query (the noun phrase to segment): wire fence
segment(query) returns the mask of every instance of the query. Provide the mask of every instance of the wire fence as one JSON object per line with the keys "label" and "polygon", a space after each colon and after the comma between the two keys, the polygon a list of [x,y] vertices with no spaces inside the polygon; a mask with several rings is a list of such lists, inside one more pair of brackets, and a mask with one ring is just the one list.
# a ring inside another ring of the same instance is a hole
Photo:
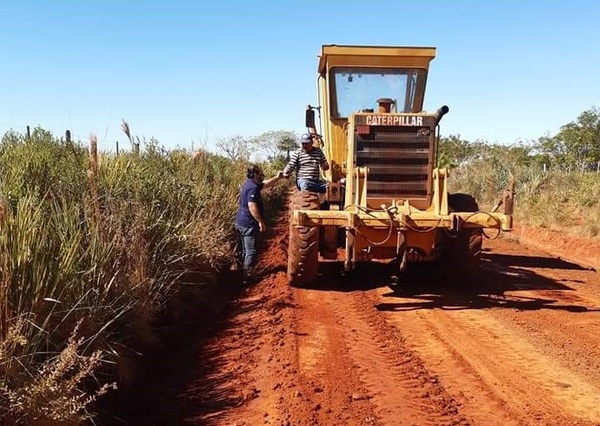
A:
{"label": "wire fence", "polygon": [[[114,141],[98,138],[98,146],[102,151],[116,153],[117,155],[121,152],[139,150],[139,145],[142,142],[138,136],[133,143],[126,139],[125,141],[115,140]],[[82,146],[86,146],[91,136],[90,134],[83,135],[83,134],[74,133],[69,129],[58,132],[43,128],[43,130],[49,130],[56,138]],[[24,136],[29,140],[34,130],[40,126],[21,125],[17,125],[5,123],[0,123],[0,139],[8,133],[13,132]],[[191,140],[190,147],[186,148],[181,148],[192,153],[195,149],[202,148],[207,144],[199,143],[195,143]]]}

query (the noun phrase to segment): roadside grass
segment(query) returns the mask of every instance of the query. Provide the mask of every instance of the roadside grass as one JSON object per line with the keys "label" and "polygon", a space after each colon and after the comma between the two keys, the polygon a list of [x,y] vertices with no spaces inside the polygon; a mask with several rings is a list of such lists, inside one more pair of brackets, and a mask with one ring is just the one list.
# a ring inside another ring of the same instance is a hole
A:
{"label": "roadside grass", "polygon": [[[178,309],[191,292],[180,278],[193,269],[202,280],[192,283],[197,287],[213,284],[218,273],[233,262],[235,241],[232,226],[245,165],[202,151],[192,159],[189,154],[180,150],[166,151],[151,140],[140,152],[117,155],[96,152],[93,139],[89,149],[59,139],[37,127],[29,138],[10,131],[0,142],[0,195],[3,201],[0,213],[0,416],[6,424],[76,425],[93,416],[93,402],[117,384],[125,386],[135,377],[135,357],[159,344],[157,328],[168,309]],[[283,190],[275,189],[267,202],[274,215]]]}
{"label": "roadside grass", "polygon": [[546,172],[534,166],[518,165],[496,161],[491,162],[481,159],[469,163],[452,170],[449,184],[452,192],[464,192],[472,194],[479,202],[482,209],[491,208],[508,182],[509,173],[513,173],[515,181],[515,222],[565,231],[574,235],[600,239],[600,173],[559,172]]}

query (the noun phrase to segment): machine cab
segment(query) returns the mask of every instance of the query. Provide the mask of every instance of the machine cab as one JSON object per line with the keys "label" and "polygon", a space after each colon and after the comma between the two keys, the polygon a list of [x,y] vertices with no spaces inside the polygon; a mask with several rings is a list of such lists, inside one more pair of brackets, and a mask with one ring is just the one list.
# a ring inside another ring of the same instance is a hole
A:
{"label": "machine cab", "polygon": [[346,128],[350,115],[359,112],[384,112],[378,100],[389,100],[388,112],[409,113],[417,113],[422,111],[429,63],[435,56],[435,47],[383,47],[324,45],[319,56],[318,72],[319,76],[319,100],[323,113],[323,134],[326,142],[325,147],[327,157],[331,160],[333,166],[327,178],[334,182],[342,178],[345,171],[347,135]]}
{"label": "machine cab", "polygon": [[[425,207],[430,204],[432,192],[431,172],[433,165],[435,119],[422,113],[429,64],[435,56],[435,48],[425,47],[381,47],[324,45],[322,49],[318,67],[320,104],[322,108],[324,144],[324,151],[332,166],[326,177],[331,183],[330,201],[345,204],[358,204],[371,207],[389,203],[393,200],[410,200],[413,206]],[[357,182],[352,183],[358,166],[369,171],[368,183],[362,196]],[[347,180],[347,186],[338,188],[337,183],[343,179]],[[349,194],[344,190],[349,188],[353,192]]]}

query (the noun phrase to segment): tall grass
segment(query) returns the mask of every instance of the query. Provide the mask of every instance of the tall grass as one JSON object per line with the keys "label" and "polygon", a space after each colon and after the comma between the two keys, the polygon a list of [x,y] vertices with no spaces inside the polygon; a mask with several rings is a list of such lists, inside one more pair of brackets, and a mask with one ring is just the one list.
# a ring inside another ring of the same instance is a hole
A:
{"label": "tall grass", "polygon": [[232,221],[237,207],[238,188],[243,176],[243,166],[203,151],[193,160],[183,151],[165,151],[153,140],[141,152],[118,155],[88,153],[84,147],[57,139],[43,129],[35,129],[29,139],[17,133],[6,133],[0,145],[0,189],[4,210],[0,217],[0,417],[16,424],[77,424],[90,416],[89,404],[113,382],[123,382],[129,374],[125,360],[157,343],[156,322],[173,296],[182,290],[180,277],[190,269],[203,272],[207,282],[233,259]]}
{"label": "tall grass", "polygon": [[594,173],[564,172],[558,171],[546,172],[534,165],[523,165],[501,158],[473,160],[451,171],[450,186],[452,192],[465,192],[474,195],[479,202],[481,208],[490,208],[498,198],[499,194],[507,184],[510,172],[515,176],[515,217],[518,223],[522,223],[565,230],[573,234],[596,238],[600,238],[600,174]]}

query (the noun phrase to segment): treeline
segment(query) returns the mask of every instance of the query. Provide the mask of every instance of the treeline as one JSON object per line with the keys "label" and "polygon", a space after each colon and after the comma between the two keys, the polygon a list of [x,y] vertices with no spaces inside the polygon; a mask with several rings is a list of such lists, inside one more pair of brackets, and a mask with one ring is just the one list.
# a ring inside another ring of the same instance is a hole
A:
{"label": "treeline", "polygon": [[561,127],[555,136],[545,136],[526,144],[522,143],[510,145],[491,144],[484,141],[466,141],[455,135],[441,138],[438,154],[438,166],[451,168],[449,184],[451,191],[473,194],[483,209],[491,208],[512,177],[515,182],[515,208],[516,224],[528,224],[559,229],[575,234],[600,239],[600,111],[595,108],[581,113],[578,119]]}
{"label": "treeline", "polygon": [[600,172],[600,109],[595,107],[581,113],[577,119],[561,127],[557,134],[550,136],[543,136],[536,140],[526,143],[507,145],[490,144],[484,141],[469,141],[461,139],[460,136],[454,135],[442,138],[438,157],[440,165],[452,168],[481,157],[494,158],[500,157],[515,164],[536,166],[545,170],[576,172]]}

